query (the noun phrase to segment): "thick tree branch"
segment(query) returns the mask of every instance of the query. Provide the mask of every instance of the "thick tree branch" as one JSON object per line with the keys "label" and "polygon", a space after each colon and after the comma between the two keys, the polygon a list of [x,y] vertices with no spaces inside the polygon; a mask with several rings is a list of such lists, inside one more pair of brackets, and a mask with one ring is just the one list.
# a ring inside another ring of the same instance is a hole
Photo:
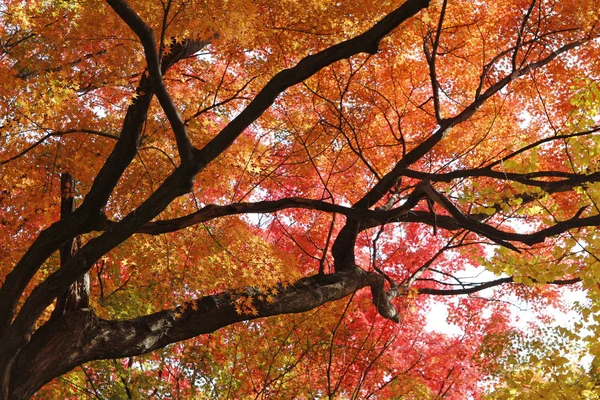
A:
{"label": "thick tree branch", "polygon": [[[364,287],[370,286],[373,292],[373,300],[378,310],[384,317],[399,321],[399,317],[390,300],[404,292],[392,289],[389,293],[384,290],[384,280],[381,276],[356,268],[350,271],[326,275],[322,274],[304,278],[289,286],[279,286],[278,292],[270,302],[258,300],[260,293],[257,289],[247,288],[243,294],[239,292],[226,292],[204,297],[180,307],[125,321],[106,320],[99,318],[90,310],[71,313],[56,321],[48,322],[35,333],[28,344],[20,353],[15,367],[25,373],[13,378],[11,384],[15,398],[25,398],[56,376],[66,372],[78,365],[92,360],[129,357],[144,354],[170,344],[214,331],[237,322],[278,315],[308,311],[329,302],[341,299]],[[480,284],[469,288],[453,289],[418,288],[418,294],[439,295],[458,295],[471,294],[492,287],[514,282],[513,277],[507,277]],[[236,301],[241,296],[251,297],[254,313],[241,314],[236,311]],[[579,278],[547,282],[556,285],[568,285],[580,282]]]}
{"label": "thick tree branch", "polygon": [[316,54],[305,57],[293,67],[279,72],[272,78],[239,115],[235,118],[214,138],[195,154],[197,169],[201,170],[231,145],[238,136],[253,122],[257,119],[268,109],[278,96],[288,88],[305,80],[324,68],[336,62],[361,53],[375,54],[378,50],[379,42],[395,28],[429,5],[429,0],[408,0],[400,7],[386,16],[367,31],[353,38],[330,47]]}
{"label": "thick tree branch", "polygon": [[[324,201],[294,197],[271,201],[264,201],[253,203],[235,203],[228,205],[208,205],[194,213],[174,219],[149,222],[140,227],[136,232],[156,235],[175,231],[221,217],[243,214],[262,213],[269,213],[291,209],[307,209],[340,214],[357,221],[357,233],[386,223],[403,222],[414,222],[437,226],[442,229],[455,230],[462,228],[478,233],[513,249],[514,247],[504,241],[514,241],[529,245],[543,242],[546,238],[554,236],[575,228],[590,226],[594,226],[600,222],[600,215],[582,218],[577,214],[572,218],[530,234],[522,234],[504,231],[480,222],[481,215],[468,215],[461,212],[450,201],[433,189],[430,184],[424,184],[415,189],[402,206],[389,210],[379,210],[357,209],[329,203]],[[451,217],[413,209],[421,198],[426,194],[450,213]],[[573,180],[555,182],[547,188],[550,193],[567,190],[586,181],[597,181],[596,173]],[[108,221],[104,229],[109,228],[116,223]]]}
{"label": "thick tree branch", "polygon": [[415,191],[409,201],[405,202],[402,206],[391,210],[361,210],[334,204],[320,200],[316,200],[296,197],[270,201],[264,201],[252,203],[236,203],[221,206],[215,205],[208,205],[193,213],[176,219],[150,222],[142,226],[138,231],[139,233],[160,234],[175,231],[220,217],[242,214],[261,213],[268,213],[291,209],[308,209],[341,214],[346,216],[375,221],[382,224],[393,219],[396,219],[408,212],[418,201],[423,194],[421,192]]}
{"label": "thick tree branch", "polygon": [[[175,342],[211,332],[236,322],[283,314],[303,312],[350,295],[359,289],[370,285],[379,277],[355,268],[353,271],[328,275],[318,275],[302,279],[291,286],[280,286],[272,302],[258,301],[259,291],[249,287],[243,295],[226,292],[200,298],[192,304],[126,321],[112,321],[100,319],[91,311],[81,311],[68,314],[62,319],[48,323],[36,331],[28,345],[20,353],[15,367],[24,373],[12,377],[11,387],[15,398],[25,398],[54,377],[88,361],[99,359],[120,358],[143,354]],[[255,314],[241,314],[236,311],[236,300],[245,295],[252,297]]]}
{"label": "thick tree branch", "polygon": [[[196,212],[176,219],[148,222],[138,229],[137,233],[158,234],[172,232],[220,217],[242,214],[261,213],[268,213],[291,209],[308,209],[340,214],[356,220],[356,233],[378,226],[389,223],[402,222],[422,223],[448,230],[455,230],[463,228],[477,233],[513,250],[518,250],[507,241],[519,242],[528,245],[532,245],[543,242],[547,238],[558,235],[572,229],[583,227],[590,227],[600,224],[600,215],[580,218],[580,213],[569,219],[530,234],[523,234],[504,231],[486,224],[479,221],[481,215],[467,215],[460,211],[452,202],[436,191],[429,183],[425,182],[417,187],[400,207],[389,210],[371,210],[357,209],[333,204],[320,200],[300,198],[286,198],[278,200],[252,203],[236,203],[222,206],[214,205],[208,205]],[[425,195],[432,199],[449,212],[450,216],[435,214],[426,211],[412,210]],[[108,222],[108,227],[115,223]]]}
{"label": "thick tree branch", "polygon": [[188,137],[185,125],[172,99],[167,90],[162,77],[161,64],[153,31],[124,0],[107,0],[107,2],[122,19],[134,32],[140,40],[143,46],[148,67],[149,79],[162,108],[166,115],[173,130],[182,164],[183,167],[190,168],[193,162],[193,147]]}

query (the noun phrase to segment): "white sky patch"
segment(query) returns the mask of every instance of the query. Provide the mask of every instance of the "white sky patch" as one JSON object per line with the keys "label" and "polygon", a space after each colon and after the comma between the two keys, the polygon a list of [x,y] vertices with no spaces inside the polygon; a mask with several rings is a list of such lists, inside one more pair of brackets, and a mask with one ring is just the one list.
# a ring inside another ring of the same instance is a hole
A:
{"label": "white sky patch", "polygon": [[[569,310],[565,312],[552,307],[546,311],[551,314],[554,320],[553,325],[568,328],[573,328],[574,324],[581,321],[581,315],[573,309],[577,303],[587,303],[586,291],[573,287],[563,287],[562,301]],[[521,302],[518,306],[512,307],[512,319],[515,326],[519,328],[524,329],[536,322],[536,314],[530,311],[525,303]]]}
{"label": "white sky patch", "polygon": [[456,325],[448,323],[447,319],[449,315],[447,306],[443,303],[436,302],[432,306],[427,316],[427,323],[424,329],[429,332],[437,332],[445,334],[449,336],[458,336],[464,334],[464,332],[461,328]]}
{"label": "white sky patch", "polygon": [[[562,287],[562,301],[568,311],[559,310],[554,307],[545,311],[553,317],[553,322],[550,326],[558,326],[572,329],[575,323],[581,321],[581,315],[573,309],[577,303],[586,303],[587,299],[585,291],[575,287]],[[437,332],[453,336],[460,335],[464,333],[460,327],[448,322],[448,305],[434,300],[431,304],[431,309],[427,316],[426,331]],[[525,333],[533,326],[539,325],[539,314],[532,309],[527,302],[515,296],[510,296],[504,299],[511,304],[511,325]],[[476,282],[482,283],[505,277],[506,275],[498,276],[488,271],[484,267],[472,266],[463,271],[457,276],[463,283]],[[489,288],[476,293],[479,297],[490,297],[494,288]],[[460,295],[454,299],[459,300]]]}
{"label": "white sky patch", "polygon": [[[425,329],[431,332],[437,332],[452,336],[458,336],[464,334],[463,329],[458,326],[448,322],[448,307],[446,304],[433,300],[430,311],[427,317],[427,322]],[[480,266],[472,266],[468,268],[455,276],[466,284],[473,282],[477,282],[484,283],[493,280],[498,279],[499,277]],[[490,294],[493,290],[493,288],[480,291],[476,295],[486,297],[486,294]],[[457,301],[460,295],[452,299]],[[490,246],[493,254],[493,246]]]}
{"label": "white sky patch", "polygon": [[100,118],[105,118],[107,115],[107,111],[105,108],[97,106],[94,106],[92,110],[96,116],[97,116]]}
{"label": "white sky patch", "polygon": [[530,124],[532,119],[533,119],[532,115],[528,112],[524,110],[519,115],[519,119],[521,120],[517,123],[521,129],[526,129]]}

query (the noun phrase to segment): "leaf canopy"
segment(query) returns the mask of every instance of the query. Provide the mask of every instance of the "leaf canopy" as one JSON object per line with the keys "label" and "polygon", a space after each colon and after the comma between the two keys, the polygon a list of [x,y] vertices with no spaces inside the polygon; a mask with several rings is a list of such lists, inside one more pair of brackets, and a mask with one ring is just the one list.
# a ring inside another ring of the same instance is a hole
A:
{"label": "leaf canopy", "polygon": [[[600,257],[600,88],[600,9],[595,1],[440,1],[140,0],[24,1],[2,0],[0,9],[0,399],[43,398],[456,398],[599,398],[597,367]],[[580,321],[566,328],[554,325],[554,314],[568,311],[573,289],[587,296],[574,310]],[[537,317],[527,328],[515,323],[520,307]]]}

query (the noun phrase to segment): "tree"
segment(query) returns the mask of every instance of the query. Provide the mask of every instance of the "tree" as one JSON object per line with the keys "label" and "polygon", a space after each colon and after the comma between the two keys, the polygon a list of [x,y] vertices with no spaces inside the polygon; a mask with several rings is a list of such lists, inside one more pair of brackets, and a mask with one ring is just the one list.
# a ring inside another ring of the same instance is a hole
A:
{"label": "tree", "polygon": [[[141,394],[160,397],[164,389],[183,397],[219,395],[285,398],[289,394],[309,397],[478,396],[486,370],[510,340],[510,314],[506,299],[530,302],[543,316],[548,306],[561,307],[559,286],[575,283],[587,290],[594,311],[599,294],[599,131],[598,6],[590,0],[469,2],[409,0],[403,2],[234,0],[226,1],[23,1],[3,0],[0,25],[1,193],[0,385],[3,399],[26,399],[56,377],[78,367],[71,376],[97,397],[117,391],[134,398],[132,374]],[[443,302],[464,334],[458,337],[424,330],[431,297]],[[498,277],[467,280],[462,273],[483,265]],[[53,381],[47,393],[69,393],[64,381]],[[156,358],[147,365],[135,357],[152,352]],[[165,347],[188,339],[192,354],[179,345]],[[499,353],[486,351],[494,341]]]}

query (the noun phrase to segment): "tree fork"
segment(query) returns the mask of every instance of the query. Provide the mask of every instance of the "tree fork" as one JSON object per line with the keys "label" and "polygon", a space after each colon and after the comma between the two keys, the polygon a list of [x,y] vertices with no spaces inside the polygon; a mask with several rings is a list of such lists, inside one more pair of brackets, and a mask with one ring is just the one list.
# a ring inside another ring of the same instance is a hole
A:
{"label": "tree fork", "polygon": [[[89,275],[87,272],[70,286],[62,295],[57,298],[55,308],[52,313],[50,319],[53,320],[61,317],[67,313],[82,309],[88,308],[89,304],[89,298],[90,284]],[[75,210],[74,192],[74,179],[68,171],[61,174],[61,203],[60,218],[64,219]],[[81,245],[81,238],[78,236],[62,244],[60,251],[60,262],[61,266],[66,264],[75,254]]]}

